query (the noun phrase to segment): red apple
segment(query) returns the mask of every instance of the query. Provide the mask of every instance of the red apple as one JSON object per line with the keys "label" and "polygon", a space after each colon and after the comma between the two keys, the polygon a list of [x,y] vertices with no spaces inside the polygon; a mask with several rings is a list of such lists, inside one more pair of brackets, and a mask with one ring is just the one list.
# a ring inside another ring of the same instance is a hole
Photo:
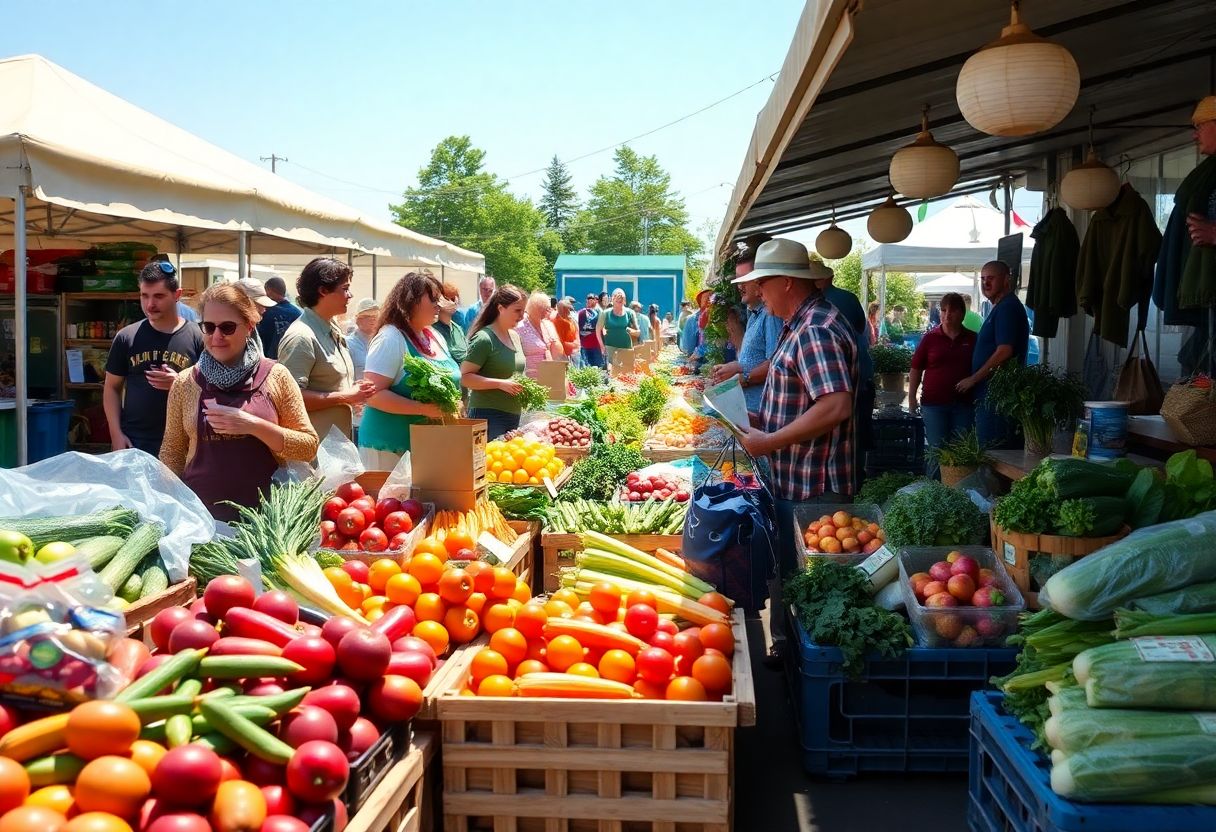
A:
{"label": "red apple", "polygon": [[930,607],[954,607],[958,606],[958,600],[947,592],[941,592],[936,594],[932,595],[927,598],[925,606]]}
{"label": "red apple", "polygon": [[921,594],[926,599],[935,595],[944,593],[948,593],[948,586],[946,582],[940,581],[930,581],[922,586]]}
{"label": "red apple", "polygon": [[401,510],[405,511],[411,518],[416,526],[426,514],[424,504],[416,500],[412,499],[408,499],[401,502]]}
{"label": "red apple", "polygon": [[354,501],[365,497],[365,491],[357,482],[351,481],[338,486],[335,493],[337,497],[343,500],[349,504]]}
{"label": "red apple", "polygon": [[377,528],[367,528],[360,534],[359,539],[360,546],[364,551],[371,552],[384,552],[389,546],[389,540],[384,530]]}
{"label": "red apple", "polygon": [[386,518],[391,514],[402,510],[400,501],[395,498],[387,497],[376,502],[376,518],[379,525],[384,526]]}
{"label": "red apple", "polygon": [[[951,566],[947,561],[940,561],[933,564],[929,569],[929,573],[933,580],[946,583],[952,575]],[[339,529],[343,525],[339,522]]]}
{"label": "red apple", "polygon": [[347,502],[339,497],[332,497],[324,503],[323,512],[323,519],[336,523],[340,512],[348,507]]}
{"label": "red apple", "polygon": [[950,568],[953,575],[967,575],[974,581],[978,580],[979,574],[979,567],[978,562],[974,559],[965,555],[962,555],[954,561]]}
{"label": "red apple", "polygon": [[976,592],[975,582],[971,576],[964,573],[960,573],[951,577],[947,585],[948,592],[959,601],[963,603],[969,603]]}
{"label": "red apple", "polygon": [[368,583],[370,568],[366,562],[359,560],[348,560],[343,563],[341,568],[350,575],[353,581],[364,584]]}
{"label": "red apple", "polygon": [[399,510],[387,515],[384,519],[380,521],[383,529],[390,537],[403,532],[409,532],[413,529],[414,523],[409,514],[403,511]]}

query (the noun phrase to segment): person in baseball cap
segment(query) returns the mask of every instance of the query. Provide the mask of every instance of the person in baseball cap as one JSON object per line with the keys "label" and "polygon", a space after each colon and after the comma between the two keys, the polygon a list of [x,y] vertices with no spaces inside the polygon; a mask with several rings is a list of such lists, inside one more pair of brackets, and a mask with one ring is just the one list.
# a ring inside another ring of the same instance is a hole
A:
{"label": "person in baseball cap", "polygon": [[363,378],[366,359],[370,343],[376,332],[379,318],[380,306],[379,302],[372,298],[362,298],[356,305],[354,313],[354,328],[347,336],[347,346],[350,351],[356,379]]}

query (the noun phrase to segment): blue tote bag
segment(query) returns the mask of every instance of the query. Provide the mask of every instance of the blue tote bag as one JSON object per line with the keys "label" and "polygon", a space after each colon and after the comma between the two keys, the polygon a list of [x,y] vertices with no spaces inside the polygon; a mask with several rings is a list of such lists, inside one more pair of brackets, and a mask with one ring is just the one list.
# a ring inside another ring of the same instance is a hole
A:
{"label": "blue tote bag", "polygon": [[768,599],[768,581],[775,572],[777,539],[774,502],[770,492],[758,475],[721,475],[722,464],[728,452],[736,457],[739,452],[749,460],[753,471],[759,471],[754,462],[732,439],[732,445],[725,449],[707,480],[694,489],[684,526],[682,552],[688,570],[736,602],[736,607],[749,611],[760,610]]}

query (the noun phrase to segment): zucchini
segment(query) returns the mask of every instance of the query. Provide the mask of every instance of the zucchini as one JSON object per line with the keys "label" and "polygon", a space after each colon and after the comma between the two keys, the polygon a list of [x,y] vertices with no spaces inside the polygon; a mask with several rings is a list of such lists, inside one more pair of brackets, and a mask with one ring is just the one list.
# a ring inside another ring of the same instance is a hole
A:
{"label": "zucchini", "polygon": [[117,593],[136,570],[142,560],[150,553],[156,550],[163,531],[163,526],[159,522],[143,523],[136,527],[121,548],[99,574],[103,581]]}
{"label": "zucchini", "polygon": [[1121,497],[1098,496],[1069,499],[1061,502],[1057,511],[1057,523],[1058,531],[1066,536],[1089,537],[1105,537],[1117,533],[1125,523],[1126,501]]}
{"label": "zucchini", "polygon": [[1045,491],[1059,500],[1094,496],[1124,497],[1134,480],[1135,473],[1113,465],[1074,458],[1053,458],[1043,461],[1037,474],[1037,482]]}
{"label": "zucchini", "polygon": [[77,554],[87,557],[92,570],[100,570],[117,553],[124,543],[125,537],[113,535],[100,535],[77,542],[75,546]]}
{"label": "zucchini", "polygon": [[85,515],[75,515],[52,517],[0,519],[0,528],[24,534],[39,548],[47,543],[60,541],[74,542],[101,535],[112,535],[126,537],[130,535],[138,522],[138,517],[135,512],[127,509],[117,508]]}
{"label": "zucchini", "polygon": [[137,573],[130,575],[117,592],[118,596],[129,603],[133,603],[139,599],[143,583],[142,576]]}
{"label": "zucchini", "polygon": [[163,592],[168,589],[169,583],[167,574],[158,556],[148,568],[142,573],[142,586],[140,598],[147,598]]}

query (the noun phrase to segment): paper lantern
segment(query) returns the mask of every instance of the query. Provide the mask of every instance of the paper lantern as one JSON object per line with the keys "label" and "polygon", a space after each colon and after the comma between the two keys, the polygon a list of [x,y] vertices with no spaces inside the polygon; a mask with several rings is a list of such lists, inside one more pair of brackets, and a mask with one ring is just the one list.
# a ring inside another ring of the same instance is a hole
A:
{"label": "paper lantern", "polygon": [[818,235],[815,242],[815,248],[819,255],[827,260],[835,260],[840,259],[848,255],[852,248],[852,239],[850,235],[834,223]]}
{"label": "paper lantern", "polygon": [[889,196],[883,204],[874,209],[867,221],[867,228],[869,235],[876,243],[897,243],[907,238],[913,227],[913,219],[907,210],[895,202],[893,197]]}
{"label": "paper lantern", "polygon": [[1118,197],[1121,185],[1118,175],[1109,167],[1102,162],[1091,147],[1085,162],[1069,171],[1063,178],[1060,187],[1060,198],[1063,203],[1076,210],[1095,210],[1107,207]]}
{"label": "paper lantern", "polygon": [[1064,119],[1072,109],[1079,93],[1080,77],[1076,62],[1066,48],[1038,36],[1020,21],[1016,1],[1012,5],[1010,25],[1003,28],[999,39],[986,45],[968,59],[960,72],[956,87],[957,103],[966,121],[978,131],[994,136],[1015,137],[1030,135],[1050,129]]}
{"label": "paper lantern", "polygon": [[937,142],[928,130],[927,108],[922,117],[921,131],[914,142],[897,151],[890,163],[889,176],[892,186],[899,193],[908,198],[925,199],[940,196],[949,192],[957,181],[960,170],[959,159],[952,149]]}

